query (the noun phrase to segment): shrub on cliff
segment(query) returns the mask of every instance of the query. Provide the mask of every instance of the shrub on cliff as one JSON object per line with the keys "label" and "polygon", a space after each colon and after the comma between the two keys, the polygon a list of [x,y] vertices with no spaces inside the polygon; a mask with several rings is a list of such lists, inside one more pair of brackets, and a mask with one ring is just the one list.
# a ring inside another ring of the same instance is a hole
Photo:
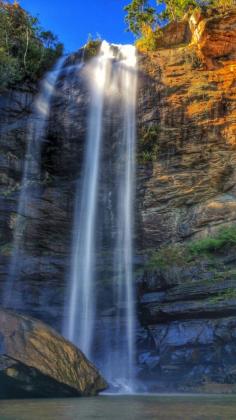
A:
{"label": "shrub on cliff", "polygon": [[236,226],[229,227],[225,227],[220,229],[216,235],[199,240],[192,243],[189,248],[190,252],[194,255],[201,255],[213,253],[219,251],[223,251],[228,248],[236,246]]}
{"label": "shrub on cliff", "polygon": [[0,0],[0,88],[7,87],[21,81],[28,80],[37,80],[54,62],[63,52],[63,46],[50,31],[44,31],[40,28],[38,19],[32,16],[28,13],[16,2],[13,4]]}
{"label": "shrub on cliff", "polygon": [[88,40],[84,48],[84,57],[85,59],[89,59],[93,57],[97,56],[98,53],[101,45],[101,41],[100,37],[93,39],[92,35],[89,35]]}
{"label": "shrub on cliff", "polygon": [[158,30],[154,30],[148,25],[143,25],[141,33],[143,35],[136,41],[136,45],[139,51],[143,52],[148,51],[155,51],[157,48],[158,44],[159,32]]}
{"label": "shrub on cliff", "polygon": [[149,270],[154,270],[160,268],[167,268],[173,266],[186,266],[186,264],[197,264],[200,259],[207,259],[226,253],[235,249],[236,245],[236,224],[229,227],[222,227],[214,234],[201,239],[186,243],[180,243],[164,245],[157,251],[154,251],[147,262],[146,267]]}

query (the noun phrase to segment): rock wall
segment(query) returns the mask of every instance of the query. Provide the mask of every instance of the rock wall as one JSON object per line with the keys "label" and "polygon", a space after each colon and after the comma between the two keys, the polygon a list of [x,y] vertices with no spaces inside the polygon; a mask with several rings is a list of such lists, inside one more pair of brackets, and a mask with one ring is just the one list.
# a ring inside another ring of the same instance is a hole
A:
{"label": "rock wall", "polygon": [[[28,205],[29,215],[27,219],[22,216],[22,255],[20,263],[20,275],[14,283],[14,301],[11,306],[20,311],[36,316],[53,325],[60,331],[62,327],[63,307],[65,296],[65,280],[68,269],[68,258],[70,251],[71,221],[73,210],[73,200],[74,184],[69,177],[58,178],[56,171],[51,176],[50,161],[45,169],[45,155],[49,138],[49,127],[43,140],[42,161],[42,168],[41,179],[32,183],[30,198]],[[1,111],[1,170],[0,203],[1,230],[0,245],[0,274],[1,296],[3,293],[9,267],[14,238],[14,230],[18,208],[22,175],[24,170],[25,156],[27,145],[28,128],[32,120],[32,104],[37,91],[37,86],[24,86],[19,90],[15,90],[4,93],[1,97],[0,103]]]}
{"label": "rock wall", "polygon": [[[222,46],[222,53],[217,50],[215,70],[208,70],[198,58],[198,48],[193,44],[178,47],[161,49],[141,59],[140,66],[140,89],[138,122],[139,120],[139,144],[140,150],[138,174],[140,179],[138,201],[141,213],[142,241],[141,248],[154,247],[169,241],[178,241],[208,234],[221,224],[232,223],[236,221],[235,180],[236,138],[235,81],[236,63],[235,54],[225,55],[225,50]],[[235,28],[236,12],[231,19],[231,32]],[[222,33],[224,19],[228,26],[228,19],[226,15],[219,26]]]}
{"label": "rock wall", "polygon": [[170,47],[143,56],[140,61],[139,132],[139,154],[137,206],[140,212],[138,218],[138,246],[141,254],[160,249],[156,254],[156,267],[146,267],[140,278],[138,297],[139,318],[143,326],[138,338],[140,375],[142,379],[151,381],[154,390],[173,389],[185,390],[231,391],[235,382],[234,370],[236,321],[235,316],[235,248],[233,243],[220,252],[212,252],[210,257],[204,254],[189,263],[187,254],[183,259],[177,244],[184,244],[214,235],[220,230],[236,224],[236,79],[235,30],[236,12],[233,10],[219,16],[205,18],[200,15],[194,15],[189,22],[193,35],[192,41],[186,45],[172,46],[169,36]]}

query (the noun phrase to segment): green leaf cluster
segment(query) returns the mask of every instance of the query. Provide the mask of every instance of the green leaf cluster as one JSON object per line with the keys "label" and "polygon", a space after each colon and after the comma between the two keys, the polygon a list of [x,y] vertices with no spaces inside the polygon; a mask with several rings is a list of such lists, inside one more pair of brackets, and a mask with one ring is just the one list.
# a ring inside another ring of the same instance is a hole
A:
{"label": "green leaf cluster", "polygon": [[[182,18],[187,11],[194,8],[198,7],[200,2],[196,0],[166,0],[165,3],[166,6],[164,11],[160,13],[160,19],[163,21],[167,20],[168,21],[174,21]],[[163,4],[162,0],[157,0],[157,5],[159,5]]]}
{"label": "green leaf cluster", "polygon": [[208,254],[223,250],[226,248],[233,247],[231,246],[236,246],[236,226],[232,226],[228,228],[228,227],[220,229],[218,233],[215,235],[211,237],[207,237],[205,238],[192,243],[189,247],[190,252],[194,255],[199,255]]}
{"label": "green leaf cluster", "polygon": [[204,259],[211,260],[219,255],[236,248],[236,224],[229,227],[222,227],[213,235],[187,243],[179,243],[166,245],[162,246],[159,250],[152,253],[147,263],[147,269],[152,270],[166,268],[173,266],[185,266],[188,264],[196,264],[199,260]]}
{"label": "green leaf cluster", "polygon": [[0,0],[0,89],[14,85],[15,83],[29,79],[34,81],[41,77],[43,73],[51,67],[55,61],[63,53],[63,45],[59,43],[57,38],[52,32],[43,30],[40,26],[38,19],[32,16],[21,7],[17,2],[11,3],[7,1]]}
{"label": "green leaf cluster", "polygon": [[134,0],[129,4],[124,9],[127,13],[125,20],[128,26],[128,30],[132,32],[136,35],[140,35],[141,32],[144,25],[147,25],[151,27],[155,25],[157,16],[156,17],[156,12],[155,8],[151,7],[148,2],[148,0]]}
{"label": "green leaf cluster", "polygon": [[141,128],[139,133],[138,150],[138,159],[139,163],[152,162],[156,160],[158,155],[159,147],[158,140],[158,136],[160,131],[160,127],[157,125],[151,125],[153,126],[143,127]]}
{"label": "green leaf cluster", "polygon": [[94,57],[98,54],[101,44],[102,41],[100,37],[98,36],[95,38],[93,38],[91,34],[89,34],[87,42],[84,48],[84,57],[85,59],[89,59]]}

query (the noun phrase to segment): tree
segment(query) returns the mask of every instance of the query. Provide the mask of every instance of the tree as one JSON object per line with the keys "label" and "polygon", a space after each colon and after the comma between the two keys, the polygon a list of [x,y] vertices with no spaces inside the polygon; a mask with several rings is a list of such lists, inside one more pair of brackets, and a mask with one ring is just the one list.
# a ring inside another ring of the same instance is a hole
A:
{"label": "tree", "polygon": [[1,55],[0,78],[0,87],[6,86],[6,78],[9,82],[7,84],[26,79],[36,80],[37,78],[41,77],[43,72],[48,69],[63,52],[63,46],[58,41],[56,36],[49,31],[43,31],[40,26],[38,19],[32,16],[26,11],[15,1],[13,4],[6,1],[0,0],[0,47]]}
{"label": "tree", "polygon": [[188,8],[191,7],[197,6],[197,0],[166,0],[164,3],[163,0],[156,0],[157,6],[165,4],[165,8],[164,11],[158,11],[158,8],[151,7],[148,0],[132,0],[132,2],[124,8],[127,13],[125,20],[128,25],[128,30],[139,36],[142,32],[143,27],[147,28],[147,26],[154,28],[158,25],[161,26],[166,22],[172,21],[182,17]]}
{"label": "tree", "polygon": [[[165,5],[166,7],[164,11],[159,14],[159,17],[160,21],[174,21],[179,19],[183,17],[186,12],[189,8],[193,8],[198,6],[198,2],[195,0],[165,0]],[[163,4],[163,0],[157,0],[157,5]]]}
{"label": "tree", "polygon": [[[156,0],[157,8],[150,7],[150,4],[148,0],[132,0],[130,4],[125,7],[127,14],[125,19],[128,26],[128,30],[132,32],[136,35],[141,35],[143,24],[145,27],[149,26],[154,30],[158,24],[160,27],[169,22],[181,19],[188,10],[197,7],[218,7],[220,6],[226,8],[235,4],[235,0]],[[158,6],[165,6],[164,10]]]}
{"label": "tree", "polygon": [[156,12],[155,8],[149,6],[148,1],[149,0],[133,0],[130,4],[125,7],[124,9],[127,13],[125,20],[128,25],[128,30],[132,32],[136,35],[140,35],[142,32],[142,27],[147,25],[151,27],[156,24]]}
{"label": "tree", "polygon": [[9,55],[4,48],[0,48],[0,87],[2,88],[6,88],[9,84],[10,83],[14,83],[18,82],[21,78],[21,74],[17,60]]}

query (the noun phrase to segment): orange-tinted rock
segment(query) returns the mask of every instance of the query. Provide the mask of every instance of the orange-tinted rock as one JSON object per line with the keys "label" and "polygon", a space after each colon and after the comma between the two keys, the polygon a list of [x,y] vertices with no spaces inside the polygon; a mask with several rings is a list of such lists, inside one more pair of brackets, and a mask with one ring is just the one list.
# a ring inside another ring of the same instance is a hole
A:
{"label": "orange-tinted rock", "polygon": [[231,56],[232,59],[236,54],[236,32],[235,28],[236,24],[236,8],[221,15],[203,19],[198,11],[190,19],[190,26],[193,33],[192,43],[197,45],[200,56],[208,69],[214,68],[216,64],[214,60],[221,57]]}
{"label": "orange-tinted rock", "polygon": [[201,9],[196,9],[189,18],[189,24],[191,32],[194,33],[198,26],[201,20],[204,18],[200,10]]}
{"label": "orange-tinted rock", "polygon": [[178,22],[180,21],[172,22],[164,27],[160,36],[160,38],[158,38],[158,48],[169,48],[169,47],[178,45],[190,42],[191,38],[191,32],[190,30],[188,21],[185,20],[185,21]]}
{"label": "orange-tinted rock", "polygon": [[[220,226],[236,222],[236,59],[232,56],[221,57],[213,70],[209,70],[202,66],[197,54],[197,46],[187,45],[183,47],[161,49],[140,58],[140,83],[138,116],[139,128],[138,148],[140,152],[138,174],[139,233],[140,249],[156,247],[161,244],[205,236]],[[235,49],[236,26],[232,24],[234,12],[226,14],[231,18],[219,17],[219,39],[223,39],[224,25],[226,25],[225,34],[230,28],[234,35],[228,50]],[[156,134],[150,147],[151,151],[142,158],[143,139],[141,134],[151,126],[155,128]],[[209,54],[214,54],[210,35]]]}

